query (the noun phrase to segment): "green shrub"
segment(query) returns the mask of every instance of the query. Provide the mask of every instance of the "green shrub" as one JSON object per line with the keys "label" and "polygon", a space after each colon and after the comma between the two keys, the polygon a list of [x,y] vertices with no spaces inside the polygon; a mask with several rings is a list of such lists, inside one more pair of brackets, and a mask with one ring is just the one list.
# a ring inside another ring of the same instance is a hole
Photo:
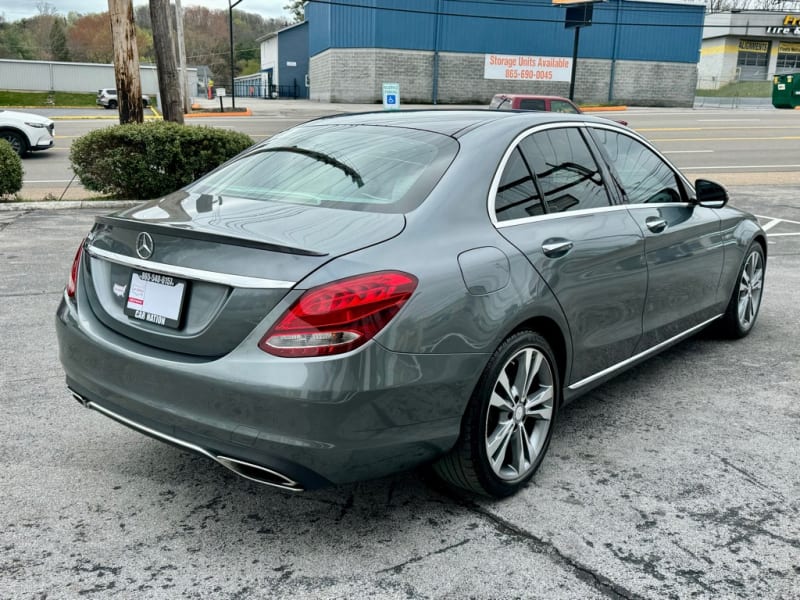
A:
{"label": "green shrub", "polygon": [[92,131],[74,141],[70,153],[72,168],[87,189],[132,199],[147,199],[166,195],[190,183],[253,144],[253,140],[244,134],[227,130],[181,125],[171,122],[153,121],[142,124],[125,124]]}
{"label": "green shrub", "polygon": [[20,191],[22,184],[23,171],[21,159],[6,140],[0,138],[0,197],[14,194]]}

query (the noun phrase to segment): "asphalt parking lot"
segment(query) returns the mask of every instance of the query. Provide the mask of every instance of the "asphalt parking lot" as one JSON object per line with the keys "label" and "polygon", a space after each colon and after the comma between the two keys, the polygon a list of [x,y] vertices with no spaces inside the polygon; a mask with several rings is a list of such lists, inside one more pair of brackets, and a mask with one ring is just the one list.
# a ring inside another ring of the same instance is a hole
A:
{"label": "asphalt parking lot", "polygon": [[100,209],[0,211],[0,327],[2,418],[0,422],[0,598],[570,598],[800,598],[800,413],[797,291],[800,287],[800,206],[794,186],[732,187],[733,204],[757,213],[770,233],[766,289],[759,322],[750,337],[734,343],[699,335],[615,379],[562,410],[549,455],[533,483],[517,496],[501,502],[452,496],[432,486],[417,471],[361,484],[294,495],[246,482],[209,461],[146,438],[79,406],[66,390],[58,359],[52,321],[75,249]]}

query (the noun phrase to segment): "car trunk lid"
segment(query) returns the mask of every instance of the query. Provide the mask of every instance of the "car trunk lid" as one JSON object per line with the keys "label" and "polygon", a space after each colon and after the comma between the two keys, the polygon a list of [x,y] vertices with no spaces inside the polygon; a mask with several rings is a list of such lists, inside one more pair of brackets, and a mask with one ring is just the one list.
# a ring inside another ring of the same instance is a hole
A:
{"label": "car trunk lid", "polygon": [[100,321],[117,333],[159,349],[204,357],[218,357],[234,349],[302,279],[332,259],[399,235],[406,223],[403,214],[377,213],[229,198],[210,198],[183,192],[107,217],[99,217],[87,241],[83,278],[89,306]]}

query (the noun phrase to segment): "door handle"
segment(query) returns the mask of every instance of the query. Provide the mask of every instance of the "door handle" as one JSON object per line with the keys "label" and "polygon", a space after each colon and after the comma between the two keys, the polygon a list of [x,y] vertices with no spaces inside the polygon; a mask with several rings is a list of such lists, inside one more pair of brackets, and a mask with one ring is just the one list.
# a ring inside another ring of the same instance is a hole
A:
{"label": "door handle", "polygon": [[545,255],[553,258],[563,256],[573,248],[573,242],[565,239],[553,239],[545,242],[542,246],[542,250]]}
{"label": "door handle", "polygon": [[648,217],[645,222],[646,225],[649,230],[655,233],[659,233],[665,230],[667,226],[667,222],[665,219],[658,217]]}

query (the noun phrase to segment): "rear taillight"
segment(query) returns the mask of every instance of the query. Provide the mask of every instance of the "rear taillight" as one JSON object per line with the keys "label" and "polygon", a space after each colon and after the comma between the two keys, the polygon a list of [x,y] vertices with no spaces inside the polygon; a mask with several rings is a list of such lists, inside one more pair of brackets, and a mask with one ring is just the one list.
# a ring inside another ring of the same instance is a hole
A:
{"label": "rear taillight", "polygon": [[71,268],[69,278],[66,287],[66,293],[69,298],[74,298],[76,293],[79,268],[84,244],[85,240],[83,240],[79,246],[74,258]]}
{"label": "rear taillight", "polygon": [[386,326],[412,294],[417,286],[417,278],[404,272],[386,271],[347,278],[306,291],[282,316],[260,341],[259,346],[264,352],[283,357],[327,356],[347,352],[364,344]]}

